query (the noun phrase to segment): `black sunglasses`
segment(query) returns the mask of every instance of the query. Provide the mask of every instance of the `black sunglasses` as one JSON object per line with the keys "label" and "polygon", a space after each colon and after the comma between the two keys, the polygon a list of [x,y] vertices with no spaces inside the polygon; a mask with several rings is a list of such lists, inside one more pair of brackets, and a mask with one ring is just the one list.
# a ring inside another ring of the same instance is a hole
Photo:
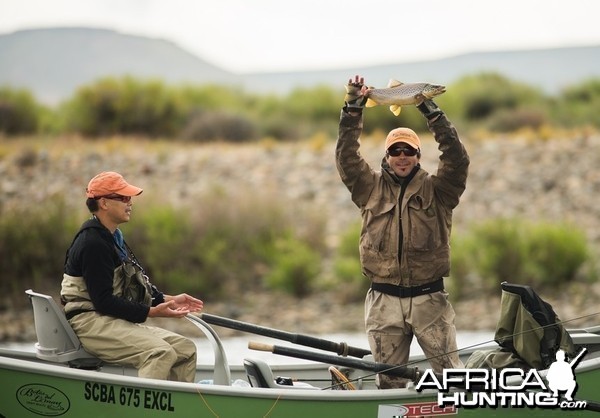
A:
{"label": "black sunglasses", "polygon": [[112,200],[116,200],[120,201],[124,203],[129,203],[132,199],[132,197],[130,196],[125,196],[115,194],[111,195],[99,196],[95,198],[97,200],[103,198]]}
{"label": "black sunglasses", "polygon": [[390,156],[396,157],[401,155],[403,152],[405,156],[413,157],[412,156],[418,155],[418,150],[414,148],[410,147],[395,147],[387,150],[387,154]]}

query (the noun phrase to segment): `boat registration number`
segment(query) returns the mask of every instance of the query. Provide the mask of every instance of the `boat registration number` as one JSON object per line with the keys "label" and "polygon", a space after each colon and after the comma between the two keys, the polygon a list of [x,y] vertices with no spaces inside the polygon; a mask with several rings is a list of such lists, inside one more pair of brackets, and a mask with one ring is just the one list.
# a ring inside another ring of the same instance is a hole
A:
{"label": "boat registration number", "polygon": [[118,387],[111,385],[93,382],[85,382],[84,387],[84,399],[87,401],[116,404],[124,406],[164,411],[175,411],[175,408],[172,403],[171,392],[157,390],[136,388],[132,387]]}

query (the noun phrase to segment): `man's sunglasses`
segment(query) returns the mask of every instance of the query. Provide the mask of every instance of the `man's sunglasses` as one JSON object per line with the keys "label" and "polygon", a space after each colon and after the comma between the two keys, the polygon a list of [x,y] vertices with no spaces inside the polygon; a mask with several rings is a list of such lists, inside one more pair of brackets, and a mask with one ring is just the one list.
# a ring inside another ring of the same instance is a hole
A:
{"label": "man's sunglasses", "polygon": [[131,196],[123,196],[115,194],[113,194],[111,195],[99,196],[95,198],[97,200],[103,198],[112,200],[116,200],[120,201],[124,203],[128,203],[131,202],[132,198]]}
{"label": "man's sunglasses", "polygon": [[395,147],[387,150],[387,154],[390,156],[395,157],[399,156],[403,153],[405,154],[403,155],[410,157],[414,156],[418,154],[418,150],[414,148],[410,147]]}

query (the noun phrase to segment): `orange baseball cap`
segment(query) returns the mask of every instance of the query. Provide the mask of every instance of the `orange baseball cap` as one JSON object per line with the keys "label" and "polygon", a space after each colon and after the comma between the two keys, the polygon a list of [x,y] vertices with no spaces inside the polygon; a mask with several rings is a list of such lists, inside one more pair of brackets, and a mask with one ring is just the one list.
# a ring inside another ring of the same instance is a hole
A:
{"label": "orange baseball cap", "polygon": [[136,186],[131,185],[127,183],[121,174],[109,171],[100,173],[90,180],[86,190],[86,194],[88,198],[95,198],[112,194],[117,194],[123,196],[136,196],[142,193],[144,190]]}
{"label": "orange baseball cap", "polygon": [[416,149],[420,150],[421,143],[419,138],[415,132],[409,128],[401,127],[390,131],[386,139],[385,144],[385,152],[394,144],[401,142],[405,143]]}

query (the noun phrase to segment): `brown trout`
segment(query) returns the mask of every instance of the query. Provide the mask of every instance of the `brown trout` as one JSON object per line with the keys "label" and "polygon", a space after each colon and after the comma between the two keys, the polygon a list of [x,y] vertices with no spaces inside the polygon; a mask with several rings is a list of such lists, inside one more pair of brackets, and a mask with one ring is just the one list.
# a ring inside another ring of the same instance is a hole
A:
{"label": "brown trout", "polygon": [[445,92],[445,86],[431,84],[423,82],[413,83],[403,83],[393,79],[388,84],[387,88],[379,88],[368,87],[363,93],[368,99],[365,107],[371,107],[379,105],[389,105],[391,112],[398,116],[401,111],[401,106],[406,105],[415,105],[424,99],[418,95],[422,95],[426,99],[430,99],[439,95]]}

